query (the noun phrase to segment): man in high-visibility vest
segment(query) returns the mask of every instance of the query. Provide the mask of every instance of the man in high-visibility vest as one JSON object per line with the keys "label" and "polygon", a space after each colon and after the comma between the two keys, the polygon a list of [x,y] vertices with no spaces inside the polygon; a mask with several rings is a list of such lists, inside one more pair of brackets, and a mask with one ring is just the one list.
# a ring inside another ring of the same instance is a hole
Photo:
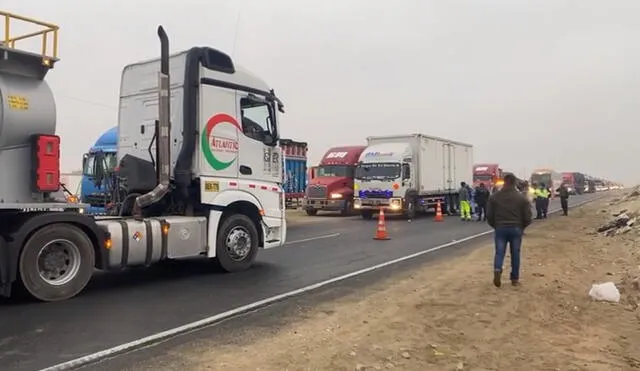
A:
{"label": "man in high-visibility vest", "polygon": [[546,218],[546,207],[548,203],[549,197],[550,195],[544,183],[540,183],[538,187],[534,192],[534,196],[536,209],[536,219],[542,219]]}

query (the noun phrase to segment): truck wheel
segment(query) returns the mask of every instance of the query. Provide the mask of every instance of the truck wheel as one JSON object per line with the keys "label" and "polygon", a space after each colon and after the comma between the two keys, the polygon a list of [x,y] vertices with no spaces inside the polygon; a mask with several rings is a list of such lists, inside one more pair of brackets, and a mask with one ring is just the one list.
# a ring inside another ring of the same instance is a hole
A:
{"label": "truck wheel", "polygon": [[80,293],[88,283],[93,273],[95,259],[95,255],[92,242],[84,232],[77,227],[67,224],[53,224],[44,227],[33,234],[24,245],[19,258],[19,272],[21,283],[29,294],[40,301],[59,301],[68,299]]}
{"label": "truck wheel", "polygon": [[362,209],[361,214],[362,219],[366,220],[370,220],[373,219],[373,211],[369,210],[363,210]]}
{"label": "truck wheel", "polygon": [[318,212],[318,210],[316,209],[305,209],[307,215],[310,216],[316,216]]}
{"label": "truck wheel", "polygon": [[236,272],[248,269],[255,261],[259,245],[259,235],[255,225],[251,219],[245,215],[241,214],[233,214],[226,218],[219,229],[216,246],[216,260],[221,269],[227,272]]}

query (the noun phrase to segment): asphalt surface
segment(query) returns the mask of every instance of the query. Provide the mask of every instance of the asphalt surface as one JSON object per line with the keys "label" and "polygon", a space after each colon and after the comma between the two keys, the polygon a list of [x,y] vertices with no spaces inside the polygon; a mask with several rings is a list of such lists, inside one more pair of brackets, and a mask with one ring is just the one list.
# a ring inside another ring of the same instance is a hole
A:
{"label": "asphalt surface", "polygon": [[[410,223],[400,218],[388,217],[387,227],[392,241],[372,241],[377,222],[362,220],[358,217],[316,217],[317,222],[291,222],[286,247],[262,251],[255,266],[250,270],[234,274],[225,274],[215,271],[207,260],[177,262],[125,272],[96,275],[83,294],[71,300],[57,303],[0,301],[0,369],[4,371],[27,371],[38,370],[224,312],[263,299],[424,250],[488,230],[486,223],[462,222],[455,217],[446,217],[444,223],[435,223],[432,217],[419,218]],[[571,205],[599,196],[585,195],[571,197]],[[559,208],[559,201],[553,200],[550,209]],[[456,250],[456,245],[444,250]]]}

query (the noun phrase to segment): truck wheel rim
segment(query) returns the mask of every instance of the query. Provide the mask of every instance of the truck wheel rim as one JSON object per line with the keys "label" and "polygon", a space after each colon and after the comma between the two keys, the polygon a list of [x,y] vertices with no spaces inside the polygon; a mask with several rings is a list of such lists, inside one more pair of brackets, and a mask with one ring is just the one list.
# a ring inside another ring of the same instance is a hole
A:
{"label": "truck wheel rim", "polygon": [[226,240],[226,248],[228,252],[230,258],[235,261],[240,261],[244,259],[249,255],[251,248],[252,243],[251,236],[247,230],[243,227],[238,227],[233,228],[228,234]]}
{"label": "truck wheel rim", "polygon": [[40,249],[36,262],[37,266],[37,270],[40,278],[50,285],[57,286],[64,285],[74,279],[80,269],[81,261],[79,248],[75,244],[68,240],[64,239],[57,239],[49,242]]}

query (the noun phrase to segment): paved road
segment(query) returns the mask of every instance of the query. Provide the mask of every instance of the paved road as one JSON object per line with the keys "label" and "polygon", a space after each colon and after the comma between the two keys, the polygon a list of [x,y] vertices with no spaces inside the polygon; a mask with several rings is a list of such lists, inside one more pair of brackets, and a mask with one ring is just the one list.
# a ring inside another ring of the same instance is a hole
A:
{"label": "paved road", "polygon": [[[319,218],[317,223],[292,223],[286,247],[261,252],[257,264],[251,270],[231,275],[214,271],[209,263],[201,260],[176,263],[117,274],[100,274],[94,278],[85,292],[75,299],[58,303],[30,303],[0,302],[0,364],[3,371],[28,371],[41,369],[207,317],[263,299],[456,240],[488,230],[484,223],[462,222],[454,217],[446,218],[445,223],[434,223],[431,217],[419,218],[410,223],[399,218],[389,218],[387,227],[392,241],[372,241],[376,221],[365,221],[357,217],[340,218],[329,216]],[[572,203],[577,203],[594,197],[594,195],[572,197]],[[551,209],[558,208],[558,201],[553,201]]]}

